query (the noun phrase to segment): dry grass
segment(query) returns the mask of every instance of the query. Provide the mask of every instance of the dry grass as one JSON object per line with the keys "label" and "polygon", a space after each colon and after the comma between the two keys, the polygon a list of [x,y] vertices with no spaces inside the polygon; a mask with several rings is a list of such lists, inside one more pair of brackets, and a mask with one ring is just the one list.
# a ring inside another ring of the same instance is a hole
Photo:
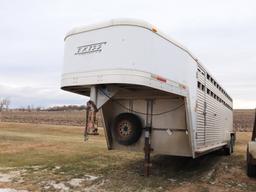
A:
{"label": "dry grass", "polygon": [[[18,189],[26,189],[32,191],[61,191],[48,183],[54,182],[63,184],[69,188],[69,191],[159,191],[173,191],[178,192],[189,191],[193,192],[240,191],[256,191],[256,180],[248,178],[245,173],[245,160],[244,162],[246,144],[250,137],[250,133],[237,133],[237,142],[235,154],[229,157],[221,155],[221,152],[216,152],[194,160],[190,158],[159,156],[153,157],[153,166],[151,170],[151,175],[148,179],[142,176],[143,170],[143,154],[131,152],[113,151],[107,151],[104,136],[102,130],[100,136],[92,136],[85,144],[83,141],[83,129],[75,126],[70,126],[18,123],[1,123],[0,125],[0,173],[10,173],[10,171],[19,171],[20,175],[9,182],[0,182],[0,187],[6,187]],[[69,185],[69,181],[74,178],[84,179],[80,186],[76,187]],[[87,175],[92,175],[99,177],[92,181],[85,179]]]}

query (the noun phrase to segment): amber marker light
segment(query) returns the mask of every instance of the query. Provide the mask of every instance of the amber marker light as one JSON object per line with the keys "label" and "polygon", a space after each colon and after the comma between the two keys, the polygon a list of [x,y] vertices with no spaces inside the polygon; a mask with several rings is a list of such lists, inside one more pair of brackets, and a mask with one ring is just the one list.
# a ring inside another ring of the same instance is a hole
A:
{"label": "amber marker light", "polygon": [[152,29],[153,32],[157,32],[157,30],[154,26]]}

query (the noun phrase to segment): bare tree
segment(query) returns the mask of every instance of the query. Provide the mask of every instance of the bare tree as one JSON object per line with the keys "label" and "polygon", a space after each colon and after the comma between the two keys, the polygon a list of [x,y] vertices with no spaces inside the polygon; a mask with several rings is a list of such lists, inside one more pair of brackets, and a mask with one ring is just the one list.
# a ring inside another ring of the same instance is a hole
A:
{"label": "bare tree", "polygon": [[10,101],[10,99],[6,98],[4,99],[5,109],[8,110],[9,109]]}
{"label": "bare tree", "polygon": [[4,105],[4,103],[2,99],[0,101],[0,111],[3,111]]}
{"label": "bare tree", "polygon": [[8,110],[9,108],[10,103],[10,99],[6,98],[2,99],[0,99],[0,111],[3,111],[4,109]]}
{"label": "bare tree", "polygon": [[27,111],[30,112],[31,112],[31,106],[29,104],[27,107]]}
{"label": "bare tree", "polygon": [[36,111],[41,111],[42,110],[40,106],[38,106],[37,108],[36,106]]}

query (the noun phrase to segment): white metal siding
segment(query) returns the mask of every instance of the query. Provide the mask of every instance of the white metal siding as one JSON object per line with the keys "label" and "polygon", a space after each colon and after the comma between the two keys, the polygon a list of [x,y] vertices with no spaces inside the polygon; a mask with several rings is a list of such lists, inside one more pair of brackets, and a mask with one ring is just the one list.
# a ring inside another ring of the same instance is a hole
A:
{"label": "white metal siding", "polygon": [[205,142],[206,146],[208,146],[213,144],[220,143],[222,140],[221,136],[222,138],[223,132],[222,134],[223,129],[221,125],[218,124],[223,124],[223,123],[220,118],[222,111],[224,107],[222,106],[218,106],[221,104],[208,94],[206,96],[206,133]]}
{"label": "white metal siding", "polygon": [[[197,119],[196,140],[197,148],[207,147],[219,144],[227,141],[229,132],[232,131],[232,120],[233,122],[232,113],[232,101],[228,98],[229,97],[222,92],[219,85],[215,80],[212,83],[211,78],[207,78],[207,72],[202,66],[198,65],[199,70],[197,73],[198,82],[205,85],[205,91],[199,88],[197,90]],[[203,115],[204,111],[204,101],[206,104],[206,116]],[[200,71],[204,71],[204,75],[200,72]]]}
{"label": "white metal siding", "polygon": [[[197,147],[204,146],[205,144],[205,120],[204,113],[205,105],[205,89],[204,91],[200,89],[197,86],[197,120],[196,137],[196,143]],[[200,67],[197,71],[197,78],[200,83],[205,86],[205,73]]]}

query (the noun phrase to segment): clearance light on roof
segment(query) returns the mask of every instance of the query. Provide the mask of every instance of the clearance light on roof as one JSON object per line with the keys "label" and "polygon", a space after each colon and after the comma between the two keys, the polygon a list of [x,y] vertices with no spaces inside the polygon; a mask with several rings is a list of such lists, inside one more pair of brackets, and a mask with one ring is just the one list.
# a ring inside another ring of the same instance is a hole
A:
{"label": "clearance light on roof", "polygon": [[179,84],[180,88],[185,89],[186,89],[186,86],[185,85]]}
{"label": "clearance light on roof", "polygon": [[157,32],[157,30],[154,26],[152,29],[153,32]]}

